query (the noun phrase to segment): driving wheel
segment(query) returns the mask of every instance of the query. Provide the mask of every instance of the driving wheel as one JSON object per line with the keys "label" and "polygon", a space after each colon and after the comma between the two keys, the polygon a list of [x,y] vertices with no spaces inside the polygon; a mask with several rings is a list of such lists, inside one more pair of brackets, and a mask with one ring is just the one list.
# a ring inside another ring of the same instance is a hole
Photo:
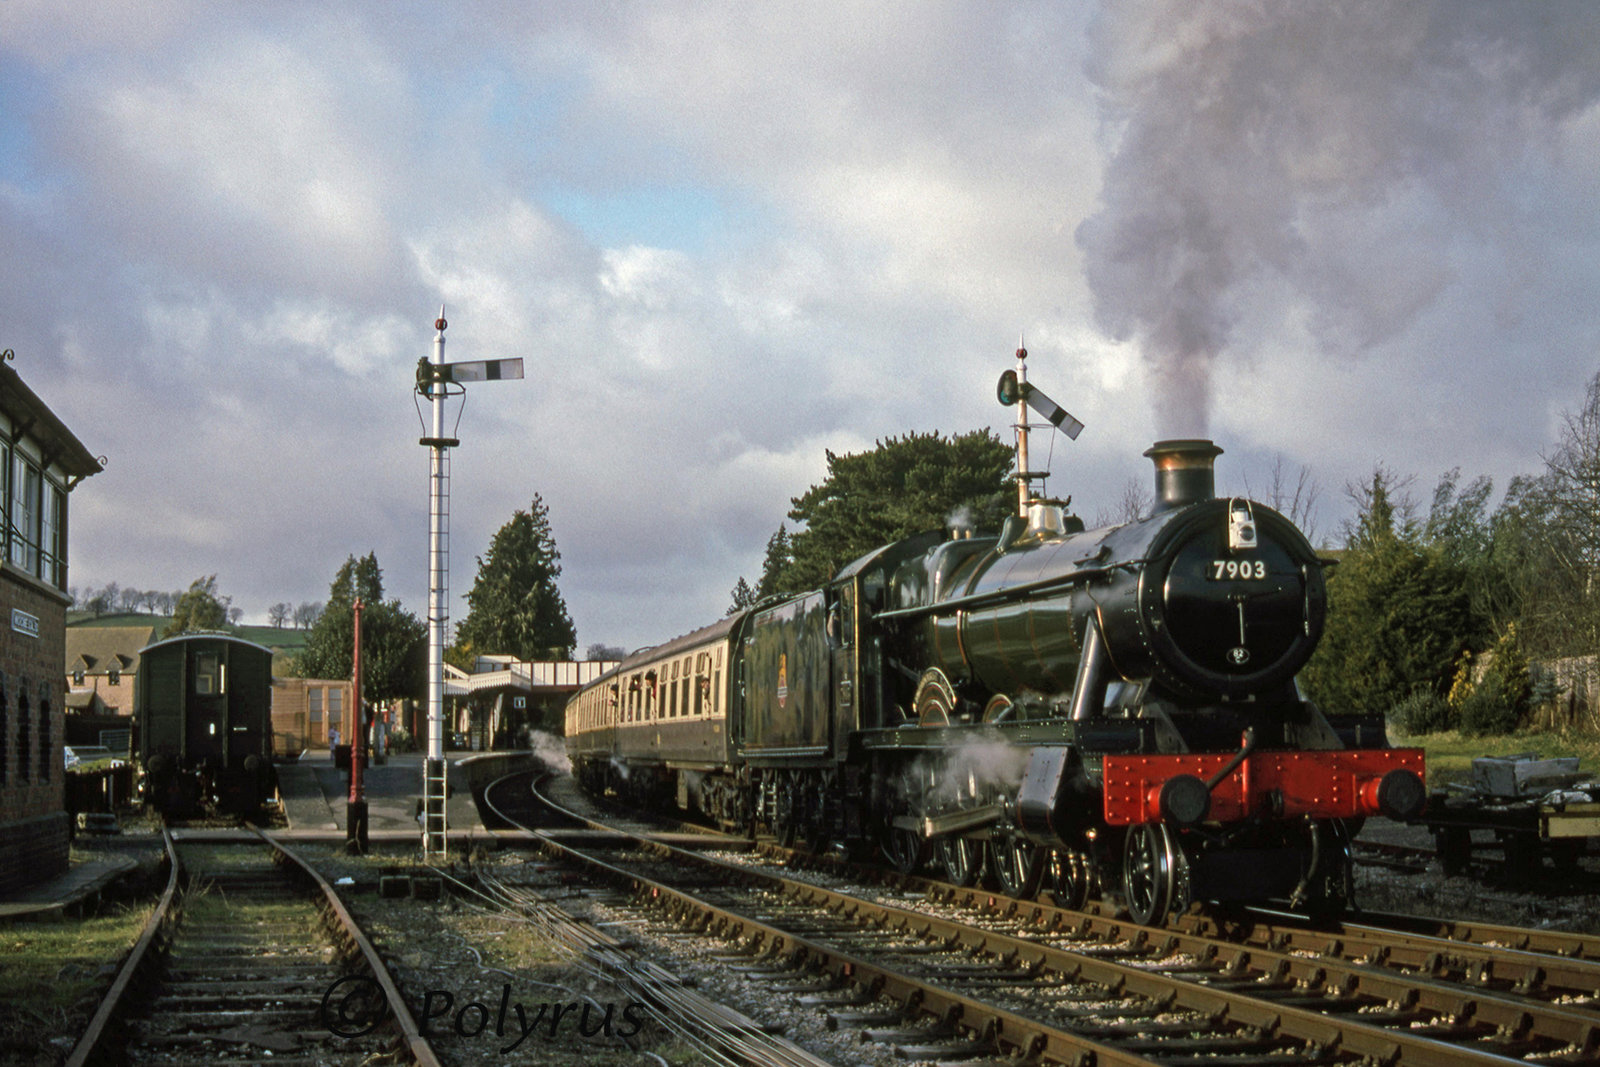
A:
{"label": "driving wheel", "polygon": [[1047,861],[1047,871],[1050,876],[1055,905],[1072,910],[1082,909],[1092,895],[1094,878],[1088,857],[1079,851],[1052,850]]}
{"label": "driving wheel", "polygon": [[1165,826],[1159,823],[1149,823],[1129,827],[1123,858],[1123,886],[1127,907],[1134,922],[1142,926],[1163,922],[1173,895],[1173,886],[1176,864],[1173,852],[1175,845]]}
{"label": "driving wheel", "polygon": [[966,887],[974,885],[982,874],[984,863],[984,851],[981,843],[962,837],[954,836],[941,839],[937,845],[937,855],[949,881],[959,886]]}
{"label": "driving wheel", "polygon": [[1030,899],[1038,891],[1044,863],[1044,849],[1015,834],[999,833],[990,839],[990,865],[1003,892],[1019,899]]}

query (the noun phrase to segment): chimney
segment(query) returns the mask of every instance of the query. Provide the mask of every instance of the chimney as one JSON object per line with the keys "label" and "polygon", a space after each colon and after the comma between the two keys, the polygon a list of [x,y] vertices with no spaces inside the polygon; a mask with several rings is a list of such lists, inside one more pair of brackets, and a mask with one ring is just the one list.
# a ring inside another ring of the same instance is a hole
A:
{"label": "chimney", "polygon": [[1157,442],[1143,454],[1154,462],[1156,475],[1156,500],[1154,509],[1157,513],[1212,498],[1215,491],[1213,464],[1215,457],[1224,452],[1211,441],[1204,439],[1174,439]]}

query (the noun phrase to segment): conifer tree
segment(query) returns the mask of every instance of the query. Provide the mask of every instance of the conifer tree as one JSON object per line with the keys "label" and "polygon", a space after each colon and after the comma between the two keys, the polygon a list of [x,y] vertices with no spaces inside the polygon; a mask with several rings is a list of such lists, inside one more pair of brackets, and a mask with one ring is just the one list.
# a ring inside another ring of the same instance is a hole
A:
{"label": "conifer tree", "polygon": [[516,510],[511,518],[493,537],[487,555],[478,558],[478,572],[468,597],[469,612],[458,629],[458,644],[480,653],[511,654],[522,660],[569,659],[576,645],[576,631],[556,583],[562,569],[546,507],[536,494],[528,510]]}

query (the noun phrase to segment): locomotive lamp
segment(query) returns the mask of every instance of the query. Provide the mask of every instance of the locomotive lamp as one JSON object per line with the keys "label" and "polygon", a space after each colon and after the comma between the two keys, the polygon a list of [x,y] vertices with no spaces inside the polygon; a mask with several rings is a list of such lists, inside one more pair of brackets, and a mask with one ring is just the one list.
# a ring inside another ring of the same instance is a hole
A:
{"label": "locomotive lamp", "polygon": [[1236,552],[1256,549],[1257,538],[1253,507],[1250,502],[1236,499],[1230,502],[1228,529],[1228,539],[1229,549]]}

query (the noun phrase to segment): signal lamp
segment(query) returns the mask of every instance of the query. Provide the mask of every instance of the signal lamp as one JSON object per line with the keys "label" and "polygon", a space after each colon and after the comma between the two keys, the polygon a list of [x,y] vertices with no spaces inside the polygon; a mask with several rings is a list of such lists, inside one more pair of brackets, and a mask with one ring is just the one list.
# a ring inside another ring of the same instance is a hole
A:
{"label": "signal lamp", "polygon": [[1005,406],[1014,406],[1022,396],[1022,390],[1016,372],[1012,370],[1006,370],[1000,377],[997,389],[997,395],[1000,403]]}

